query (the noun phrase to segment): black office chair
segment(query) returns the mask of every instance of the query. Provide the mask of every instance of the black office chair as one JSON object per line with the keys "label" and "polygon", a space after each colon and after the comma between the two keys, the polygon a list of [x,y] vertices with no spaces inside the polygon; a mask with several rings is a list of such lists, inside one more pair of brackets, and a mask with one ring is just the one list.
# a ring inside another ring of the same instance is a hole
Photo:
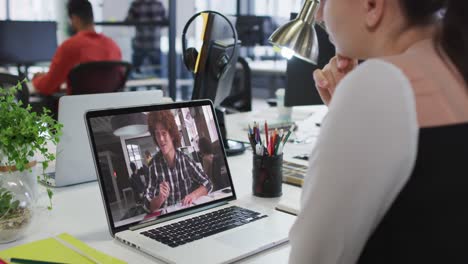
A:
{"label": "black office chair", "polygon": [[123,90],[131,68],[131,64],[123,61],[96,61],[92,62],[82,63],[73,68],[68,75],[68,79],[71,86],[71,95],[101,93],[118,92]]}
{"label": "black office chair", "polygon": [[17,91],[16,95],[15,95],[17,102],[21,101],[23,107],[27,107],[29,103],[29,91],[26,83],[21,80],[18,76],[5,73],[0,73],[0,87],[4,87],[2,88],[7,89],[13,87],[14,87],[19,83],[21,83],[21,89]]}
{"label": "black office chair", "polygon": [[225,166],[224,160],[224,156],[218,153],[215,153],[213,159],[213,163],[212,167],[213,173],[212,183],[214,187],[214,190],[217,190],[222,189],[229,186],[230,184],[229,180]]}
{"label": "black office chair", "polygon": [[229,96],[221,103],[221,106],[225,107],[228,114],[231,113],[251,111],[252,109],[252,103],[251,70],[249,66],[247,61],[242,57],[238,57],[236,68],[236,72],[234,78],[231,92]]}

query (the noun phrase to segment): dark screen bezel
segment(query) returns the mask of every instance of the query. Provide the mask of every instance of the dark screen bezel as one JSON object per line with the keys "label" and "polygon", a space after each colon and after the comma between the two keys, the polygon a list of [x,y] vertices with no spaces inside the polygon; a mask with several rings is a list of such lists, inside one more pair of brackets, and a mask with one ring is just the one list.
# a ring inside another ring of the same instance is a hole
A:
{"label": "dark screen bezel", "polygon": [[[113,235],[116,233],[126,230],[133,226],[141,223],[143,221],[139,221],[117,227],[115,226],[110,207],[109,197],[105,191],[104,182],[101,178],[101,168],[98,159],[97,145],[96,146],[92,127],[90,121],[92,118],[125,114],[156,111],[182,108],[207,106],[209,105],[216,124],[218,139],[221,143],[222,139],[220,131],[212,102],[209,100],[196,100],[196,101],[149,105],[134,107],[128,107],[116,109],[111,109],[88,111],[85,116],[86,125],[91,147],[99,184],[110,229]],[[206,207],[210,208],[210,205],[224,201],[228,202],[237,199],[236,193],[234,187],[223,144],[220,144],[225,164],[232,192],[232,195],[227,197],[209,202],[162,215],[154,220],[159,220],[179,214],[195,209]]]}

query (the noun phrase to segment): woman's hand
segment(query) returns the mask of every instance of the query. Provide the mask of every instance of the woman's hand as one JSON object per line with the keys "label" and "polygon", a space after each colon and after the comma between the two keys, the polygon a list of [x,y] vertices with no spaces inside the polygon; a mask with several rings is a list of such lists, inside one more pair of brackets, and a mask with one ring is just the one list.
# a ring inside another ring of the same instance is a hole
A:
{"label": "woman's hand", "polygon": [[337,55],[330,60],[330,61],[322,70],[318,69],[313,72],[313,76],[315,81],[316,87],[323,101],[327,105],[329,105],[336,87],[343,77],[351,71],[357,66],[358,61],[354,59],[347,58],[340,55]]}

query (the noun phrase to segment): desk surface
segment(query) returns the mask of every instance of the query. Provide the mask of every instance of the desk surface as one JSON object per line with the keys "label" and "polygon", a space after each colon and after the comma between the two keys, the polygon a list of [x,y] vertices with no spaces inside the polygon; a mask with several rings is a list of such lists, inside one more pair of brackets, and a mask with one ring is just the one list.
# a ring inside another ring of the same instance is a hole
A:
{"label": "desk surface", "polygon": [[253,61],[249,60],[250,61],[247,61],[251,70],[254,75],[255,73],[262,74],[286,74],[287,62],[287,60],[277,60],[275,61],[271,60],[263,61],[257,60]]}
{"label": "desk surface", "polygon": [[122,21],[104,21],[94,22],[95,25],[100,26],[169,26],[169,20],[165,20],[161,21],[156,21],[142,22]]}
{"label": "desk surface", "polygon": [[[125,84],[125,88],[144,86],[162,86],[163,88],[168,86],[170,81],[166,78],[148,78],[146,79],[141,79],[127,80]],[[177,79],[176,81],[176,85],[185,86],[189,86],[193,85],[193,79]],[[33,82],[26,82],[30,94],[36,94],[37,92],[34,87],[32,83]],[[66,87],[67,86],[63,85],[63,89],[65,92]]]}
{"label": "desk surface", "polygon": [[[297,125],[297,129],[291,134],[289,143],[285,145],[283,159],[304,165],[308,165],[308,162],[303,160],[292,158],[297,155],[309,154],[312,149],[321,128],[315,124],[320,124],[327,111],[327,107],[323,105],[315,105],[311,106],[297,106],[292,108],[292,120]],[[248,124],[252,125],[254,121],[259,122],[263,126],[265,119],[269,124],[283,122],[277,119],[278,115],[278,111],[274,106],[265,110],[241,113],[232,115],[226,115],[226,120],[227,138],[243,142],[248,143],[247,134]]]}
{"label": "desk surface", "polygon": [[[131,263],[160,263],[156,259],[141,253],[114,240],[110,235],[99,188],[97,181],[68,187],[55,189],[53,200],[54,208],[51,212],[44,209],[37,209],[36,217],[27,236],[15,242],[0,245],[0,250],[21,244],[67,232],[91,246],[106,253]],[[246,151],[243,155],[229,157],[228,161],[237,194],[240,199],[260,204],[272,208],[280,201],[299,198],[301,189],[290,185],[283,184],[283,196],[279,198],[261,198],[253,196],[251,192],[251,179],[252,155],[250,151]],[[243,263],[287,263],[290,247],[288,243],[255,255],[244,260]],[[40,204],[45,205],[46,197],[44,187],[40,186]],[[230,115],[227,120],[241,120],[247,114]],[[244,134],[243,132],[236,132],[233,126],[229,130],[233,136],[237,133]],[[308,109],[318,113],[317,107],[312,107]],[[297,117],[304,109],[295,111]],[[254,116],[259,113],[249,113]]]}

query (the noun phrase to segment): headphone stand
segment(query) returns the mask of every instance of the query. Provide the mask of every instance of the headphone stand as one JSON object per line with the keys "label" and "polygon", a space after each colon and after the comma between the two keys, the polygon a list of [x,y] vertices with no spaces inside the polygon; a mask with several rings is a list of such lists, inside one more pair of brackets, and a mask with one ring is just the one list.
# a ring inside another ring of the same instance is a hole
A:
{"label": "headphone stand", "polygon": [[233,156],[241,154],[245,151],[245,146],[243,142],[232,140],[227,139],[227,134],[225,124],[225,110],[223,107],[217,106],[219,107],[215,107],[215,112],[222,138],[223,143],[225,150],[227,156]]}

